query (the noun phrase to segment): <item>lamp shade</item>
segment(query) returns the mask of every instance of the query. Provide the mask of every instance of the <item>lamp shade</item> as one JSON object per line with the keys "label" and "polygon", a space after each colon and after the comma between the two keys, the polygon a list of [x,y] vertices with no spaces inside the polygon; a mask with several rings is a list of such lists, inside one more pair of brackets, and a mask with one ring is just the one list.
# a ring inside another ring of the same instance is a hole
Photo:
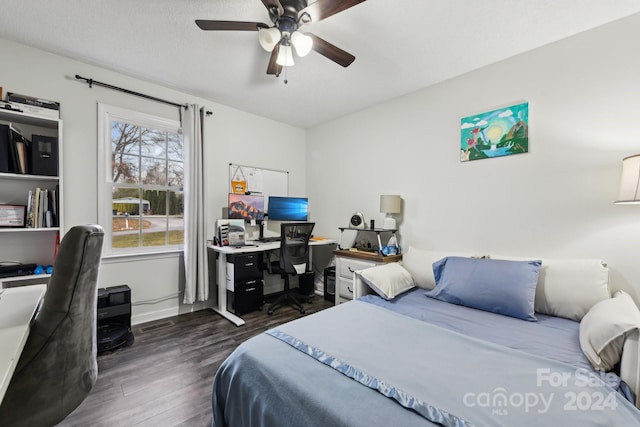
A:
{"label": "lamp shade", "polygon": [[380,212],[385,213],[401,213],[401,197],[398,195],[380,195]]}
{"label": "lamp shade", "polygon": [[294,61],[292,53],[292,48],[288,45],[281,45],[279,49],[278,54],[276,61],[277,64],[283,66],[294,66]]}
{"label": "lamp shade", "polygon": [[298,31],[296,31],[291,34],[291,41],[295,49],[298,56],[303,57],[307,55],[311,51],[313,44],[313,39],[310,37]]}
{"label": "lamp shade", "polygon": [[623,159],[623,164],[618,197],[615,203],[621,204],[628,203],[640,203],[640,154],[635,154],[637,155],[630,156]]}
{"label": "lamp shade", "polygon": [[280,30],[274,26],[270,28],[262,28],[258,31],[259,39],[260,44],[266,51],[271,52],[279,41],[280,41],[282,36]]}

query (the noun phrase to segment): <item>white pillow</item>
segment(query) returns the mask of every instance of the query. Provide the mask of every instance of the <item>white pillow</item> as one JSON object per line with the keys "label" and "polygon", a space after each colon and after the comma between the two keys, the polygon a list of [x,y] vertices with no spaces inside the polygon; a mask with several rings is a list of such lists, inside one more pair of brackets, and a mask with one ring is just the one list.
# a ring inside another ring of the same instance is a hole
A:
{"label": "white pillow", "polygon": [[415,287],[412,277],[408,271],[398,263],[388,263],[356,272],[366,284],[370,286],[375,292],[385,299],[389,300],[406,291]]}
{"label": "white pillow", "polygon": [[463,253],[448,251],[437,251],[425,250],[410,246],[407,251],[403,254],[402,264],[412,276],[416,286],[429,290],[432,290],[436,285],[432,264],[437,261],[449,256],[468,257],[472,257],[472,254]]}
{"label": "white pillow", "polygon": [[[593,305],[600,301],[609,299],[611,296],[608,284],[608,269],[605,262],[599,259],[543,259],[535,295],[535,312],[580,321]],[[491,255],[491,259],[522,260],[541,259],[537,257],[526,258],[496,255]]]}
{"label": "white pillow", "polygon": [[580,323],[580,346],[594,368],[601,371],[610,371],[620,361],[626,334],[634,330],[640,329],[640,312],[632,298],[623,291],[617,291],[614,297],[599,302],[592,306]]}

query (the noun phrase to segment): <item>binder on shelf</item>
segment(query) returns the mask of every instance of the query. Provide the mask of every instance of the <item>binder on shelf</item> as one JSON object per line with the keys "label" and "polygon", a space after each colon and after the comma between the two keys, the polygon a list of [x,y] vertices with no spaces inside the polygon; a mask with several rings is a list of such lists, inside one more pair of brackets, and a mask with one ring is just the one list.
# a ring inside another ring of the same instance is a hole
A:
{"label": "binder on shelf", "polygon": [[28,150],[26,140],[16,140],[15,142],[17,154],[18,162],[18,173],[25,174],[29,172],[28,170],[27,151]]}
{"label": "binder on shelf", "polygon": [[9,160],[10,148],[10,133],[9,126],[4,124],[0,124],[0,172],[5,173],[10,172],[10,164]]}
{"label": "binder on shelf", "polygon": [[10,166],[10,172],[15,173],[20,173],[20,165],[19,161],[17,144],[20,137],[20,134],[14,129],[10,123],[9,126],[9,130],[10,160],[9,158]]}
{"label": "binder on shelf", "polygon": [[31,170],[34,175],[58,176],[58,141],[56,137],[41,135],[33,135],[31,143]]}
{"label": "binder on shelf", "polygon": [[20,131],[11,124],[5,125],[0,125],[0,172],[24,174],[29,173],[30,169],[29,164],[29,152],[30,142],[22,135]]}
{"label": "binder on shelf", "polygon": [[22,133],[10,124],[9,126],[13,145],[15,162],[15,172],[21,174],[26,174],[30,172],[29,161],[28,159],[29,155],[30,141],[23,136]]}

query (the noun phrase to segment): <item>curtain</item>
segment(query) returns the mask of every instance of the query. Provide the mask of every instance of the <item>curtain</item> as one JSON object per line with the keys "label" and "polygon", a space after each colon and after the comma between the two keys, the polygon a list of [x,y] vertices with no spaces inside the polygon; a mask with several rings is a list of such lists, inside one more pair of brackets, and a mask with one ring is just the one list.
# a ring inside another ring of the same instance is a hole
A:
{"label": "curtain", "polygon": [[206,231],[205,229],[206,219],[204,179],[204,119],[205,109],[194,104],[188,107],[183,119],[183,133],[185,152],[185,194],[184,198],[185,234],[184,251],[185,289],[183,301],[186,304],[193,304],[195,300],[202,301],[208,299],[209,288],[208,281]]}

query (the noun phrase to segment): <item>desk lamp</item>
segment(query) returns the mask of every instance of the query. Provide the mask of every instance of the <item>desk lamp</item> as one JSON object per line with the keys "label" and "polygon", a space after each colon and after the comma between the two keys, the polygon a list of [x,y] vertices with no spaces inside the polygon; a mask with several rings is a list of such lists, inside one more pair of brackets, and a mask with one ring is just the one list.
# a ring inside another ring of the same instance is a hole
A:
{"label": "desk lamp", "polygon": [[640,153],[623,159],[623,163],[618,198],[615,202],[617,204],[640,204]]}
{"label": "desk lamp", "polygon": [[383,221],[383,229],[396,229],[396,221],[392,215],[396,214],[401,212],[401,197],[398,195],[380,195],[380,212],[386,214],[386,215]]}

